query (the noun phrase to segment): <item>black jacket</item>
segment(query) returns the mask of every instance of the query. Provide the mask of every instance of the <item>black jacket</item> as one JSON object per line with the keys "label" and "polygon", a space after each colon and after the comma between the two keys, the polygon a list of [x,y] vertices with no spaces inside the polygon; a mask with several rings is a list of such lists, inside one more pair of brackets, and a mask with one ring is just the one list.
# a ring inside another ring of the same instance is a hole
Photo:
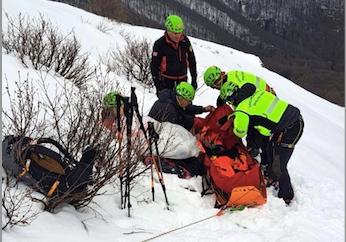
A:
{"label": "black jacket", "polygon": [[189,67],[192,79],[191,83],[196,89],[197,85],[196,78],[197,80],[196,62],[194,53],[190,41],[184,34],[178,44],[169,39],[169,38],[166,32],[163,36],[154,43],[151,65],[151,72],[154,82],[155,86],[157,90],[161,90],[165,88],[173,89],[175,85],[175,82],[187,81],[187,70]]}
{"label": "black jacket", "polygon": [[186,130],[191,130],[192,126],[193,126],[195,114],[199,114],[205,112],[204,108],[202,106],[190,105],[184,109],[178,105],[176,98],[175,92],[169,89],[165,89],[158,93],[158,97],[159,99],[155,102],[150,111],[149,114],[150,117],[160,122],[169,122],[183,126]]}

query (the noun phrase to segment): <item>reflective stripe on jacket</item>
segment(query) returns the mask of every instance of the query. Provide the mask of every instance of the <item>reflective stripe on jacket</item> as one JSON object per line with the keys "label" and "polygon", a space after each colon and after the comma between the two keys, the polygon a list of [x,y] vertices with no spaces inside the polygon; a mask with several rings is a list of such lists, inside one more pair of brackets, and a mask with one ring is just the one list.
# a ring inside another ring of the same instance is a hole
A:
{"label": "reflective stripe on jacket", "polygon": [[240,88],[245,84],[248,83],[255,85],[256,89],[256,91],[269,91],[272,89],[266,84],[265,80],[251,73],[241,71],[237,70],[232,70],[234,71],[229,71],[227,74],[227,81],[230,81],[234,83]]}
{"label": "reflective stripe on jacket", "polygon": [[236,135],[241,138],[245,136],[247,133],[249,125],[253,126],[255,128],[263,135],[270,136],[272,131],[276,128],[289,104],[270,93],[265,91],[257,91],[251,96],[242,101],[235,109],[234,130],[233,130]]}

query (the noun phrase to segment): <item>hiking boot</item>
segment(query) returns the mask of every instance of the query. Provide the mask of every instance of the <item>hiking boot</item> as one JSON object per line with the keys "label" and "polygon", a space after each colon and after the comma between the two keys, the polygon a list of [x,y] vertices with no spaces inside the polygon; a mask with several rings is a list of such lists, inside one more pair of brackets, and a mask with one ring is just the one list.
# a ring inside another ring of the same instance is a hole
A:
{"label": "hiking boot", "polygon": [[269,187],[273,186],[275,190],[278,190],[279,188],[279,182],[273,179],[266,177],[264,179],[266,186],[267,187]]}
{"label": "hiking boot", "polygon": [[162,168],[162,172],[170,174],[177,174],[178,177],[181,178],[187,179],[192,177],[190,173],[185,169],[182,167],[178,165],[173,162],[166,161],[161,163]]}
{"label": "hiking boot", "polygon": [[278,196],[278,197],[283,199],[288,206],[294,197],[294,192],[292,186],[287,187],[289,188],[283,188],[279,189]]}

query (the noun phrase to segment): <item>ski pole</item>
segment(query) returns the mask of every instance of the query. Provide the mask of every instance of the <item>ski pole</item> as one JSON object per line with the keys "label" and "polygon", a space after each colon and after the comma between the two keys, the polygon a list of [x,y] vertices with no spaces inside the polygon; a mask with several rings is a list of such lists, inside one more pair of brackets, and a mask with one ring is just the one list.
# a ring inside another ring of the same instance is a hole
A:
{"label": "ski pole", "polygon": [[168,211],[169,209],[169,204],[166,192],[166,188],[164,182],[162,171],[162,167],[161,162],[159,155],[158,147],[157,145],[158,135],[155,131],[154,127],[153,122],[148,122],[149,137],[152,141],[151,140],[150,145],[152,145],[152,142],[153,140],[154,142],[155,147],[156,151],[156,154],[158,158],[158,162],[157,160],[158,164],[159,162],[158,166],[155,159],[155,165],[158,175],[161,186],[164,194],[167,206]]}

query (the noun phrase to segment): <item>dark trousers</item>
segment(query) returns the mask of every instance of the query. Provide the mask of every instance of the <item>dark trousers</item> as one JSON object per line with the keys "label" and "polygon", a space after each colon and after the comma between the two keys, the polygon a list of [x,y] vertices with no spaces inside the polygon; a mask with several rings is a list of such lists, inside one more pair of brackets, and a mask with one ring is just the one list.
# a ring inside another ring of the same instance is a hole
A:
{"label": "dark trousers", "polygon": [[161,90],[166,89],[176,90],[175,89],[175,87],[180,83],[183,81],[187,81],[187,79],[176,80],[166,79],[168,78],[163,78],[159,81],[159,85],[156,86],[156,89],[157,93],[156,91],[157,95]]}
{"label": "dark trousers", "polygon": [[299,140],[303,132],[304,124],[302,117],[300,116],[298,120],[291,126],[287,128],[280,133],[274,134],[273,137],[269,143],[267,149],[267,159],[269,167],[268,168],[268,174],[271,179],[279,181],[279,192],[278,196],[286,200],[291,200],[294,196],[290,178],[287,168],[287,165],[292,154],[295,146]]}
{"label": "dark trousers", "polygon": [[205,174],[206,174],[206,169],[203,163],[199,158],[195,157],[190,157],[190,158],[178,160],[174,160],[175,163],[180,166],[184,168],[190,172],[191,176],[196,176],[200,175],[201,176]]}
{"label": "dark trousers", "polygon": [[269,137],[264,135],[260,134],[258,130],[253,127],[249,127],[247,137],[246,135],[247,147],[249,149],[259,149],[261,150],[260,154],[261,158],[261,165],[267,165],[267,148],[269,141]]}

